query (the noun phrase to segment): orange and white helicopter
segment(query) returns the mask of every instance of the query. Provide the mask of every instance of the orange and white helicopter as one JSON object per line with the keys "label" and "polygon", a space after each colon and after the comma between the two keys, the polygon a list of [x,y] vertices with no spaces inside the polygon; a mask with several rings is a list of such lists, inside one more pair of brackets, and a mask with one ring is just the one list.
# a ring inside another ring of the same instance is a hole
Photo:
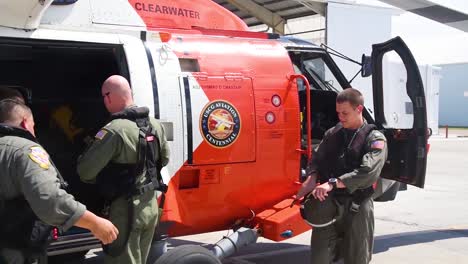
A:
{"label": "orange and white helicopter", "polygon": [[[35,114],[37,135],[78,197],[92,208],[92,202],[79,185],[73,164],[83,148],[83,134],[93,135],[104,123],[107,117],[100,93],[100,85],[109,75],[120,74],[130,80],[136,104],[150,108],[151,114],[164,123],[171,150],[170,164],[163,169],[164,180],[169,186],[155,244],[161,242],[164,238],[229,229],[236,231],[231,238],[222,240],[213,247],[212,252],[196,247],[182,247],[184,251],[216,255],[218,259],[226,257],[242,244],[254,243],[258,235],[276,241],[282,241],[311,229],[300,216],[298,205],[290,206],[305,174],[305,167],[311,156],[313,145],[320,140],[326,130],[336,124],[335,99],[337,92],[352,86],[323,47],[298,39],[282,37],[275,34],[251,32],[242,20],[211,0],[0,0],[0,85],[19,87],[25,94]],[[376,199],[393,200],[398,190],[406,184],[424,187],[427,151],[427,128],[425,96],[419,70],[411,53],[399,37],[374,46],[370,64],[364,62],[363,75],[373,74],[374,115],[365,110],[367,122],[376,124],[388,139],[389,155],[382,177],[404,183],[380,180],[376,185]],[[412,102],[414,121],[412,129],[393,129],[387,125],[383,100],[382,57],[393,50],[401,57],[407,71],[407,93]],[[85,251],[100,245],[91,235],[80,231],[63,233],[56,229],[48,254],[53,255]],[[177,247],[166,253],[166,260],[180,256]],[[185,254],[185,263],[190,263],[190,255]]]}

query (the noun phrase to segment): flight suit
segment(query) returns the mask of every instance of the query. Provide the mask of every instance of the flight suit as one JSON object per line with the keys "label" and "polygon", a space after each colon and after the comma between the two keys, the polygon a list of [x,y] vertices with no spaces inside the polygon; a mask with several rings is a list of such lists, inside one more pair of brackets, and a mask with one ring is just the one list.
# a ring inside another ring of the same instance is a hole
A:
{"label": "flight suit", "polygon": [[[137,162],[137,152],[139,129],[135,122],[125,119],[114,119],[99,131],[96,135],[94,141],[88,149],[78,160],[78,173],[82,181],[88,183],[95,183],[97,176],[102,169],[110,162],[121,164],[131,164]],[[148,256],[157,222],[158,216],[158,206],[156,198],[156,191],[152,190],[142,194],[133,196],[134,215],[133,224],[133,228],[130,232],[129,238],[122,254],[117,257],[105,256],[105,263],[120,264],[145,264]],[[119,229],[121,235],[127,232],[128,210],[126,197],[119,197],[111,203],[109,216],[110,220]],[[161,159],[162,166],[168,165],[169,157],[169,148],[167,143],[162,125],[153,118],[150,117],[150,121],[155,130],[161,146],[160,147],[161,153],[156,153],[156,159]],[[147,179],[144,173],[141,175],[137,175],[137,188],[141,186]],[[115,245],[124,243],[124,236],[120,235],[113,244]]]}
{"label": "flight suit", "polygon": [[[66,230],[73,226],[76,221],[84,214],[86,207],[74,199],[74,197],[61,188],[61,186],[56,169],[49,159],[47,152],[36,142],[34,137],[28,132],[22,129],[4,125],[0,125],[0,200],[3,201],[9,200],[23,196],[37,217],[44,222],[50,225],[59,227]],[[10,264],[24,263],[24,257],[22,252],[14,249],[0,249],[0,262],[5,261]]]}
{"label": "flight suit", "polygon": [[[387,158],[387,146],[385,136],[377,130],[373,130],[365,137],[362,156],[360,164],[350,171],[341,175],[332,176],[341,180],[347,188],[341,189],[333,190],[335,199],[344,207],[344,216],[334,224],[323,228],[314,228],[312,232],[311,243],[311,263],[316,264],[328,264],[339,258],[344,258],[344,264],[366,264],[370,262],[372,257],[374,228],[374,211],[372,198],[365,199],[360,205],[357,213],[352,212],[350,208],[353,200],[352,195],[356,190],[360,190],[368,188],[377,180]],[[344,147],[349,147],[354,136],[345,129],[347,135],[342,143]],[[316,170],[320,165],[317,159],[313,159],[309,170]],[[322,141],[318,147],[315,154],[319,153],[327,142]],[[333,129],[333,128],[326,132],[325,138]]]}

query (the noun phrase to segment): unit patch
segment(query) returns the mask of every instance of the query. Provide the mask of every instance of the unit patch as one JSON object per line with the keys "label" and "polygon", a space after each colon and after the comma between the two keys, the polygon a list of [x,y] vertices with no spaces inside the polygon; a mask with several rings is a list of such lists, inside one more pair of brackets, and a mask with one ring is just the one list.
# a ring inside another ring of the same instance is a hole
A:
{"label": "unit patch", "polygon": [[39,147],[31,147],[30,149],[30,153],[27,155],[31,158],[30,159],[36,163],[42,168],[47,170],[50,166],[49,156],[45,150],[41,147],[37,146]]}
{"label": "unit patch", "polygon": [[108,132],[106,130],[102,129],[95,135],[95,137],[96,139],[101,140],[105,137]]}
{"label": "unit patch", "polygon": [[222,148],[226,147],[233,143],[238,138],[241,125],[241,121],[239,113],[233,105],[226,101],[217,100],[209,103],[202,111],[200,121],[201,131],[204,138],[208,143],[215,147]]}

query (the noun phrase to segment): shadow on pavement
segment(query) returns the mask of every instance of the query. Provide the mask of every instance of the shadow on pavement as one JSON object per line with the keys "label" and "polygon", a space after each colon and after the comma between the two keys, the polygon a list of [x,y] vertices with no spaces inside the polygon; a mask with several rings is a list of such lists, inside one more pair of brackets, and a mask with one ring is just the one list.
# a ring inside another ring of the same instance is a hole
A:
{"label": "shadow on pavement", "polygon": [[461,229],[457,230],[453,229],[448,229],[444,230],[432,230],[411,232],[378,236],[375,238],[374,249],[374,254],[375,254],[387,251],[391,248],[424,243],[433,242],[433,241],[451,239],[455,238],[468,237],[468,229]]}
{"label": "shadow on pavement", "polygon": [[[259,243],[253,244],[241,249],[238,253],[223,261],[223,264],[279,264],[285,263],[306,264],[310,264],[310,252],[309,245],[294,244],[286,243]],[[468,237],[468,229],[462,229],[458,230],[450,229],[445,230],[435,230],[421,231],[384,235],[375,237],[374,254],[376,254],[387,251],[392,248],[424,243],[455,238]],[[87,260],[77,260],[63,263],[70,264],[76,264],[80,263],[91,264],[95,264],[102,263],[103,259],[103,252],[97,252],[91,256],[88,254]],[[201,243],[186,240],[174,239],[169,239],[170,244],[169,248],[187,244],[207,246]]]}

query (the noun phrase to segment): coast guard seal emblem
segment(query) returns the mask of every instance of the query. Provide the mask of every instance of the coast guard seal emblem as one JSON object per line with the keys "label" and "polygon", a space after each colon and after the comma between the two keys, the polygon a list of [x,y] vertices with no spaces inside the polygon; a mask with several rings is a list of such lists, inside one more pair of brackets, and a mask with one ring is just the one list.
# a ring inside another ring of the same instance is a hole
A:
{"label": "coast guard seal emblem", "polygon": [[207,104],[201,113],[200,124],[202,134],[205,140],[214,147],[223,148],[230,145],[238,138],[241,125],[241,121],[239,113],[235,107],[227,101],[217,100]]}

